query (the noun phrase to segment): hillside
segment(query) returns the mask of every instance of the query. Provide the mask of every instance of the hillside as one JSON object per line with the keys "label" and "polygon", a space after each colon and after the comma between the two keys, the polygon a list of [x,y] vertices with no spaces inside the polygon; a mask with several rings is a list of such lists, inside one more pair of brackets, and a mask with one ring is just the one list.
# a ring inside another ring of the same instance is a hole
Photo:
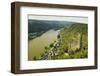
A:
{"label": "hillside", "polygon": [[[29,40],[32,39],[33,39],[41,35],[49,30],[53,29],[56,30],[57,30],[64,27],[65,25],[66,27],[72,24],[73,24],[73,22],[61,21],[55,21],[41,20],[33,20],[29,19],[28,22],[28,36]],[[66,25],[67,25],[67,26],[66,26]]]}
{"label": "hillside", "polygon": [[63,41],[67,43],[71,43],[72,41],[73,45],[75,41],[75,43],[79,42],[81,37],[82,37],[82,44],[83,42],[84,46],[88,44],[84,44],[87,43],[88,36],[87,38],[88,31],[87,33],[88,29],[87,24],[78,23],[72,24],[69,28],[65,28],[62,30],[61,30],[60,34],[62,38],[62,42]]}
{"label": "hillside", "polygon": [[61,28],[66,25],[72,24],[74,22],[61,21],[55,21],[41,20],[33,20],[29,19],[28,22],[28,32],[31,33],[36,32],[47,31],[51,29],[57,29]]}
{"label": "hillside", "polygon": [[[66,27],[61,30],[59,36],[60,34],[60,39],[59,37],[60,41],[60,45],[59,49],[63,52],[65,52],[71,55],[71,56],[75,56],[76,55],[72,55],[75,54],[75,52],[82,52],[80,51],[85,52],[85,55],[83,56],[83,53],[82,56],[85,57],[87,57],[88,43],[88,29],[87,24],[79,23],[74,23],[76,24],[72,24],[69,28]],[[81,57],[79,53],[78,57],[76,56],[76,58],[79,58]]]}

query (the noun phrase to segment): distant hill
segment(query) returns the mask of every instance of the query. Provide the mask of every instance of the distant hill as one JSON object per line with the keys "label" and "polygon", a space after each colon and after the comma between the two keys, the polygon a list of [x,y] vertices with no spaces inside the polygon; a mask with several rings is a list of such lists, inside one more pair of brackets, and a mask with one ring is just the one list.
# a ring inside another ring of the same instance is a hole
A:
{"label": "distant hill", "polygon": [[56,29],[54,30],[59,29],[65,26],[69,26],[75,22],[62,21],[55,21],[41,20],[35,20],[29,19],[28,22],[28,33],[31,33],[44,31],[45,32],[51,29]]}

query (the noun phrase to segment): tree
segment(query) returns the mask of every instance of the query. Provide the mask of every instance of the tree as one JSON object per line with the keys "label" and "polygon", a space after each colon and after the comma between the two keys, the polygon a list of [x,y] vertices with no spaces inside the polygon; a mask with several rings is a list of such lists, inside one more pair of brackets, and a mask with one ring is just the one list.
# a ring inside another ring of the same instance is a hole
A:
{"label": "tree", "polygon": [[44,47],[46,51],[47,49],[48,51],[48,47],[47,46]]}
{"label": "tree", "polygon": [[60,35],[58,35],[57,37],[59,40],[60,36]]}
{"label": "tree", "polygon": [[82,32],[80,35],[80,49],[82,49]]}
{"label": "tree", "polygon": [[37,60],[36,57],[37,56],[33,57],[33,60]]}
{"label": "tree", "polygon": [[50,45],[51,49],[53,47],[53,43],[51,43]]}

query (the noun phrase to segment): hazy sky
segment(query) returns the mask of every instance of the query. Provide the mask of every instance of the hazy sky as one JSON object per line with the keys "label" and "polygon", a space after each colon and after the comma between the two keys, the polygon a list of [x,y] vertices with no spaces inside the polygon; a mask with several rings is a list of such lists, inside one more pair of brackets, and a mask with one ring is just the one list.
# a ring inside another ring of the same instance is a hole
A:
{"label": "hazy sky", "polygon": [[50,20],[54,21],[52,20],[59,21],[68,21],[82,23],[88,23],[88,17],[79,17],[75,16],[77,17],[73,16],[48,16],[44,15],[46,16],[42,15],[28,15],[28,19],[32,19],[41,20]]}

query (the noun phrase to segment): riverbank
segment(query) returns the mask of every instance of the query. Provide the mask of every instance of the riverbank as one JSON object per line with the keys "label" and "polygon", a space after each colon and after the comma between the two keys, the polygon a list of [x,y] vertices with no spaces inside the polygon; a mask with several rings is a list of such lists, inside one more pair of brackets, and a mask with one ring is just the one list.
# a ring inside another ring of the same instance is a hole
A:
{"label": "riverbank", "polygon": [[33,60],[35,56],[37,59],[40,59],[42,54],[46,53],[45,52],[45,46],[49,47],[50,44],[57,40],[57,36],[60,30],[50,30],[46,32],[40,36],[35,38],[35,39],[30,40],[28,43],[28,60]]}

